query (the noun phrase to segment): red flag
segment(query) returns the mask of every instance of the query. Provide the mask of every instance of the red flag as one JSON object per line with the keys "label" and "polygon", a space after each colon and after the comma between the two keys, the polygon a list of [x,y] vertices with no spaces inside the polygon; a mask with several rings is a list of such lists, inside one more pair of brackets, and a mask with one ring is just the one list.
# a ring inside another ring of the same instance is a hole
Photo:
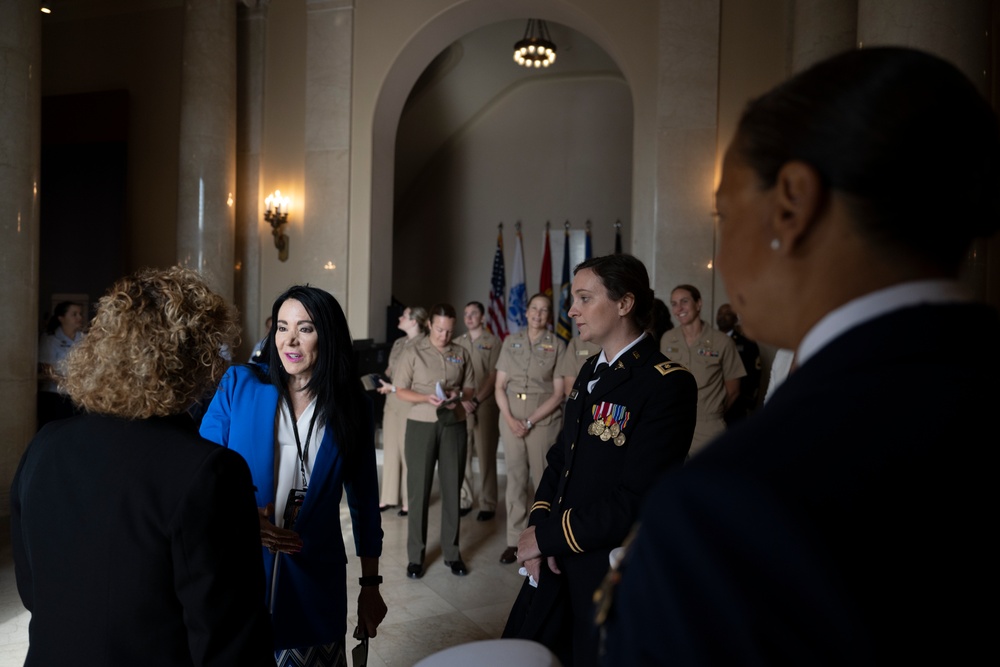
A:
{"label": "red flag", "polygon": [[547,222],[544,238],[543,258],[542,260],[539,293],[546,294],[551,300],[553,293],[551,256],[549,232],[549,226]]}

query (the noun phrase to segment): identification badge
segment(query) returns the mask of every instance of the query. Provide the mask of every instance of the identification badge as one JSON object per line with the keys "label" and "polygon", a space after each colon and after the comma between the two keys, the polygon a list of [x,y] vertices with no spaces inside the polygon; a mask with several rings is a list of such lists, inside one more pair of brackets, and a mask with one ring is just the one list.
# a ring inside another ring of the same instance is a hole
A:
{"label": "identification badge", "polygon": [[306,489],[301,489],[291,488],[289,492],[284,509],[283,516],[283,523],[282,528],[292,530],[304,500],[306,493]]}

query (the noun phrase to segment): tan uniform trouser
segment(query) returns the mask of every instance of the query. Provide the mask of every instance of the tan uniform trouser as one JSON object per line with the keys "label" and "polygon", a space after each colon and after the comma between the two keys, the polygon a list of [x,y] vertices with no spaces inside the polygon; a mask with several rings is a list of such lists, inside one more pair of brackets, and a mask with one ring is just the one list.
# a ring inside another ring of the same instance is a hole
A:
{"label": "tan uniform trouser", "polygon": [[[503,440],[507,473],[506,498],[507,520],[507,546],[516,546],[521,532],[526,528],[529,510],[546,463],[545,455],[558,438],[562,425],[562,411],[561,407],[535,425],[525,438],[519,438],[513,434],[502,415],[499,419],[500,434]],[[518,399],[515,394],[507,393],[512,416],[518,420],[525,420],[549,396],[536,394],[528,395],[526,400]]]}
{"label": "tan uniform trouser", "polygon": [[726,430],[726,425],[721,415],[705,415],[699,412],[697,416],[696,425],[690,450],[688,456],[692,456],[702,449],[718,436]]}
{"label": "tan uniform trouser", "polygon": [[386,406],[383,416],[383,475],[380,505],[407,505],[407,470],[405,456],[405,433],[409,404],[403,402],[395,396],[387,396]]}
{"label": "tan uniform trouser", "polygon": [[466,467],[461,496],[461,507],[470,509],[475,503],[475,480],[472,467],[473,453],[479,458],[480,473],[478,495],[480,511],[495,511],[498,497],[497,482],[497,449],[499,437],[498,421],[499,411],[494,399],[490,398],[482,403],[473,414],[467,416],[468,450]]}

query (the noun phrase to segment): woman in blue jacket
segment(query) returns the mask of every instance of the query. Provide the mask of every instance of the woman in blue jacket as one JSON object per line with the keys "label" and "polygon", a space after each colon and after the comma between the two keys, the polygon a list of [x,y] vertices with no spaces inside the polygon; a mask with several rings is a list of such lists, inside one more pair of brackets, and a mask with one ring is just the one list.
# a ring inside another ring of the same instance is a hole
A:
{"label": "woman in blue jacket", "polygon": [[378,487],[371,409],[358,378],[348,326],[343,311],[332,295],[316,287],[294,286],[277,298],[272,309],[273,325],[259,366],[233,366],[224,378],[202,422],[201,435],[242,454],[250,466],[255,484],[267,581],[266,601],[273,620],[277,664],[346,665],[344,646],[346,630],[346,554],[340,526],[340,501],[346,489],[354,529],[356,550],[362,564],[361,591],[358,602],[359,632],[373,637],[387,610],[379,592],[378,560],[382,539],[378,501]]}

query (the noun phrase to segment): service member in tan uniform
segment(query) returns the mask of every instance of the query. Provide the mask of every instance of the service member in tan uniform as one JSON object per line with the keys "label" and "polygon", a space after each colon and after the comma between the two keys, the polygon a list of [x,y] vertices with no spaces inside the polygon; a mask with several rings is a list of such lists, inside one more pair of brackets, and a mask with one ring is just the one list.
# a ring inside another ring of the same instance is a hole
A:
{"label": "service member in tan uniform", "polygon": [[563,377],[565,396],[569,396],[575,382],[576,378],[587,359],[600,353],[601,349],[599,345],[593,342],[583,341],[578,334],[571,339],[567,345],[566,352],[556,370],[556,374]]}
{"label": "service member in tan uniform", "polygon": [[562,427],[563,379],[556,374],[556,369],[565,354],[565,343],[547,329],[551,316],[551,298],[540,293],[529,300],[527,311],[528,330],[508,336],[504,341],[497,365],[496,398],[500,413],[499,427],[503,439],[507,474],[506,498],[507,520],[507,547],[499,559],[504,564],[516,562],[516,542],[527,524],[529,504],[545,467],[545,454],[556,440]]}
{"label": "service member in tan uniform", "polygon": [[482,303],[474,301],[466,305],[464,312],[464,323],[469,331],[456,339],[456,343],[468,351],[472,364],[476,392],[463,403],[467,413],[467,455],[465,472],[461,495],[461,515],[468,514],[475,501],[475,480],[472,467],[473,452],[478,457],[480,470],[479,505],[478,521],[487,521],[494,518],[497,504],[497,447],[499,438],[498,419],[499,414],[494,395],[497,362],[501,346],[500,340],[483,326],[485,309]]}
{"label": "service member in tan uniform", "polygon": [[438,468],[442,508],[441,547],[445,563],[457,576],[468,573],[459,550],[459,499],[466,454],[466,414],[461,402],[463,395],[471,395],[474,390],[473,372],[467,351],[451,341],[456,317],[454,308],[446,303],[432,307],[429,334],[404,350],[395,372],[392,388],[401,400],[412,403],[406,426],[405,445],[409,508],[407,548],[409,560],[407,576],[418,579],[424,572],[428,509],[435,464]]}
{"label": "service member in tan uniform", "polygon": [[[383,382],[378,391],[387,396],[383,418],[383,475],[380,508],[383,512],[401,504],[402,508],[398,512],[399,516],[406,516],[408,512],[407,499],[406,467],[404,451],[406,419],[412,404],[402,401],[391,390],[392,385]],[[404,348],[426,335],[428,328],[428,315],[426,309],[419,307],[405,309],[398,322],[398,328],[407,335],[396,339],[390,351],[387,366],[384,375],[391,380],[393,376],[393,370]]]}
{"label": "service member in tan uniform", "polygon": [[738,398],[740,391],[740,379],[747,375],[735,345],[729,336],[708,326],[700,317],[702,302],[700,292],[696,287],[689,285],[680,285],[671,292],[671,309],[681,325],[664,333],[660,343],[660,351],[671,360],[680,363],[692,372],[698,384],[698,418],[689,455],[693,456],[710,441],[725,430],[724,413]]}

